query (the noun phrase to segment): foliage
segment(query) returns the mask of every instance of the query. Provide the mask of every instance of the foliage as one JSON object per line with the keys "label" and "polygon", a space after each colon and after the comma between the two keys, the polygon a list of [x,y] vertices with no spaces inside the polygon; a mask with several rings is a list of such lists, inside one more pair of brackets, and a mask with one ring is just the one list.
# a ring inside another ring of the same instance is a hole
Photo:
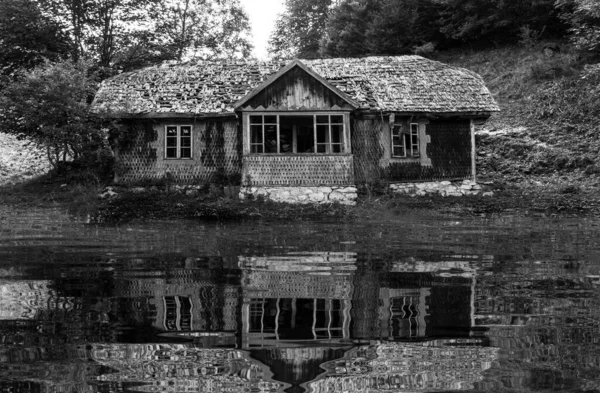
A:
{"label": "foliage", "polygon": [[165,51],[171,52],[168,57],[179,60],[191,57],[204,57],[218,55],[226,57],[246,57],[250,55],[251,45],[248,39],[249,25],[248,17],[237,0],[210,1],[206,0],[179,0],[177,1],[161,3],[151,10],[151,18],[156,21],[155,32]]}
{"label": "foliage", "polygon": [[446,37],[465,42],[478,42],[489,41],[497,44],[516,43],[521,34],[521,29],[525,26],[541,35],[543,31],[550,35],[561,35],[564,31],[564,27],[561,22],[553,0],[498,1],[494,0],[443,0],[441,4],[440,30]]}
{"label": "foliage", "polygon": [[579,49],[591,52],[596,54],[600,54],[600,3],[596,0],[557,0],[557,7],[562,10],[562,18],[569,24],[572,41]]}
{"label": "foliage", "polygon": [[44,12],[69,27],[69,31],[73,42],[72,51],[74,60],[82,59],[91,60],[97,69],[102,70],[101,76],[109,76],[115,72],[132,69],[161,62],[165,60],[177,60],[197,56],[247,56],[250,51],[248,19],[240,5],[239,0],[181,0],[166,2],[155,0],[38,0]]}
{"label": "foliage", "polygon": [[319,47],[320,41],[332,2],[331,0],[287,0],[285,13],[279,15],[275,25],[275,29],[270,37],[268,50],[271,55],[281,58],[286,57],[295,57],[308,59],[320,57]]}
{"label": "foliage", "polygon": [[321,41],[322,52],[327,56],[336,57],[356,57],[367,54],[372,53],[367,37],[367,26],[369,25],[374,9],[377,5],[377,0],[369,0],[362,3],[351,1],[344,1],[334,9],[326,25],[325,35]]}
{"label": "foliage", "polygon": [[[50,161],[56,169],[70,160],[78,161],[87,160],[105,162],[101,157],[106,154],[102,152],[109,148],[108,141],[110,133],[116,126],[89,113],[89,102],[95,91],[95,78],[88,76],[88,66],[83,63],[75,63],[70,60],[57,63],[47,63],[23,74],[19,80],[8,85],[0,94],[0,132],[12,134],[22,139],[28,139],[45,148]],[[92,157],[98,157],[97,161]]]}
{"label": "foliage", "polygon": [[20,69],[29,70],[47,60],[54,61],[68,56],[71,47],[71,43],[63,31],[63,25],[43,15],[35,3],[30,0],[1,0],[0,5],[0,74],[13,79]]}

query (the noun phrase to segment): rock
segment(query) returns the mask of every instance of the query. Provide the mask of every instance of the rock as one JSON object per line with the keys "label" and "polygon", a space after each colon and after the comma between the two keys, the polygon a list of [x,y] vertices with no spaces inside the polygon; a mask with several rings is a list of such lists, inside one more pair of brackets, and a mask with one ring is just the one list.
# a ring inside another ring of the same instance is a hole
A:
{"label": "rock", "polygon": [[330,193],[328,197],[330,201],[340,201],[345,199],[346,197],[344,194],[338,191],[334,191]]}
{"label": "rock", "polygon": [[325,199],[325,195],[323,193],[319,192],[314,192],[316,193],[312,193],[308,196],[311,201],[318,202],[322,201]]}
{"label": "rock", "polygon": [[423,196],[427,195],[427,192],[423,190],[418,190],[416,193],[417,196]]}
{"label": "rock", "polygon": [[449,181],[442,181],[440,184],[443,186],[450,186],[451,184],[451,182]]}
{"label": "rock", "polygon": [[319,192],[323,193],[328,194],[332,192],[332,188],[330,187],[320,187],[318,188],[318,192]]}
{"label": "rock", "polygon": [[494,193],[492,192],[484,192],[482,195],[482,196],[487,197],[493,197],[494,195]]}

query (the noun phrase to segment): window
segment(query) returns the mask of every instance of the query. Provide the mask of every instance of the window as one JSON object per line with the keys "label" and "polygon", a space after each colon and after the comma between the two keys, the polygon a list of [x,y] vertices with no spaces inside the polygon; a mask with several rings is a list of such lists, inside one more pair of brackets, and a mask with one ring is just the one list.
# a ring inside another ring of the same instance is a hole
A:
{"label": "window", "polygon": [[192,141],[191,136],[192,130],[192,126],[186,125],[179,126],[166,126],[165,151],[165,158],[174,159],[192,159]]}
{"label": "window", "polygon": [[334,154],[344,153],[344,115],[338,114],[325,114],[321,115],[249,115],[250,153],[307,154],[315,153]]}
{"label": "window", "polygon": [[410,123],[408,131],[403,125],[394,124],[392,130],[392,157],[406,158],[419,157],[419,123]]}

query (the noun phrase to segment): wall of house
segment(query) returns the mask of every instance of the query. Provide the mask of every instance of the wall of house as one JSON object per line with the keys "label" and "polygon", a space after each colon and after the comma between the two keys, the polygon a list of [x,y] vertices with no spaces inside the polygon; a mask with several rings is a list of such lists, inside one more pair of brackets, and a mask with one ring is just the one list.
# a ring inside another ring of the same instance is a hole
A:
{"label": "wall of house", "polygon": [[[118,162],[116,170],[116,183],[140,183],[169,181],[175,183],[187,184],[217,182],[223,181],[238,184],[240,180],[242,151],[241,133],[238,129],[236,117],[229,118],[160,120],[137,120],[129,122],[127,130],[119,143],[118,152]],[[192,159],[165,159],[165,129],[166,125],[192,125]]]}
{"label": "wall of house", "polygon": [[419,123],[419,134],[421,153],[419,158],[393,158],[391,150],[391,134],[389,117],[375,116],[356,117],[352,122],[352,146],[354,157],[355,178],[357,183],[366,183],[380,181],[426,181],[452,179],[466,179],[472,177],[471,160],[471,144],[470,121],[449,119],[437,120],[429,120],[422,118],[396,118],[394,123],[409,127],[411,122]]}

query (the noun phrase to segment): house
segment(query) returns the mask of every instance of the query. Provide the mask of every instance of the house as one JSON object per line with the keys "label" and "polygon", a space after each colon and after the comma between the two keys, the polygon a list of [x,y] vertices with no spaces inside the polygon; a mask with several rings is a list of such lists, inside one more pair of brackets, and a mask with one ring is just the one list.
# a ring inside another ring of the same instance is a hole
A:
{"label": "house", "polygon": [[123,119],[129,130],[119,140],[117,182],[136,183],[166,179],[181,184],[199,184],[211,182],[227,182],[242,185],[242,195],[264,195],[276,200],[296,202],[350,201],[356,197],[356,184],[379,182],[391,183],[473,179],[475,175],[474,129],[499,108],[480,77],[476,73],[417,56],[401,56],[259,62],[239,61],[219,61],[161,65],[121,74],[104,81],[93,102],[92,110]]}

